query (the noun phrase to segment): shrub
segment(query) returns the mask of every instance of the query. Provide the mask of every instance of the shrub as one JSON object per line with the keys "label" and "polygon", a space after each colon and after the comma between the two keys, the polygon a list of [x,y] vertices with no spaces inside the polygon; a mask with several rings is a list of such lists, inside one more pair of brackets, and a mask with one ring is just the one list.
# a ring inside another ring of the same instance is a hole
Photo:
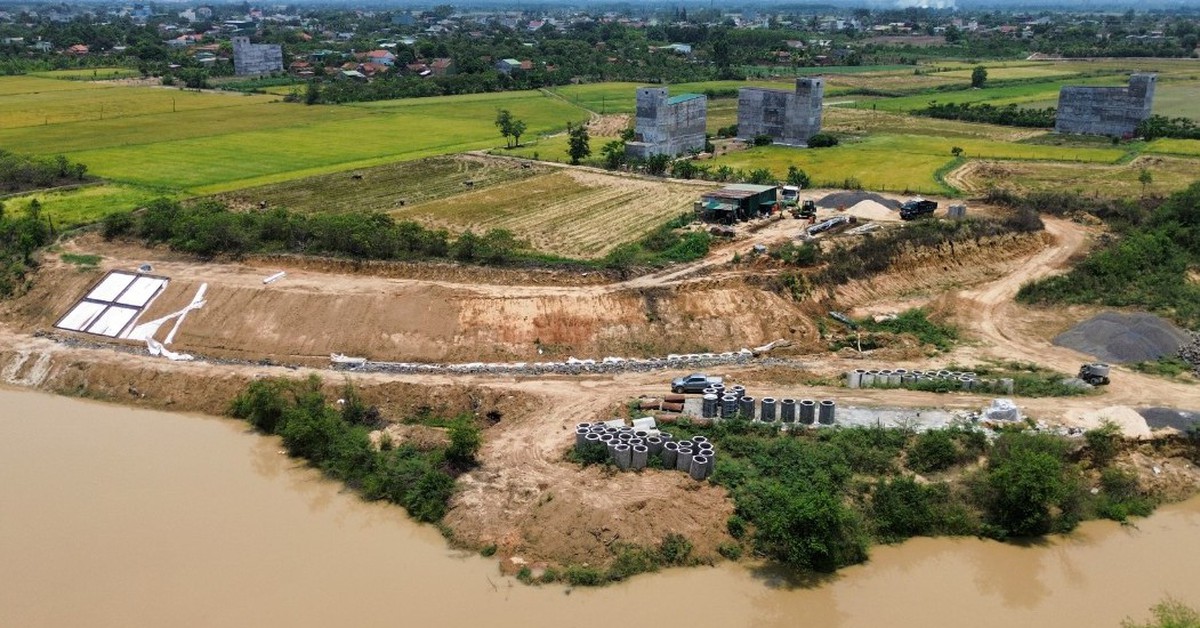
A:
{"label": "shrub", "polygon": [[818,133],[809,138],[807,145],[811,148],[817,148],[832,147],[838,145],[839,141],[836,137],[828,133]]}
{"label": "shrub", "polygon": [[469,417],[462,417],[454,422],[449,429],[450,444],[445,453],[447,461],[460,468],[468,468],[476,465],[476,455],[482,444],[482,436],[480,430]]}
{"label": "shrub", "polygon": [[133,230],[134,224],[134,220],[132,214],[128,212],[116,212],[105,216],[102,220],[101,229],[102,237],[106,240],[111,240],[115,238],[129,234]]}
{"label": "shrub", "polygon": [[898,542],[913,536],[929,534],[933,529],[934,518],[932,502],[934,492],[916,483],[911,477],[901,477],[890,480],[880,480],[875,486],[872,492],[869,510],[877,538],[885,542]]}
{"label": "shrub", "polygon": [[597,586],[603,583],[604,577],[602,573],[597,569],[592,567],[577,565],[572,565],[567,567],[563,575],[568,583],[574,586]]}
{"label": "shrub", "polygon": [[737,543],[726,542],[719,545],[717,549],[719,554],[729,560],[737,561],[743,556],[743,549],[741,545]]}
{"label": "shrub", "polygon": [[1121,428],[1111,421],[1106,421],[1098,428],[1085,431],[1084,435],[1088,450],[1088,454],[1095,467],[1107,467],[1119,451],[1121,436]]}
{"label": "shrub", "polygon": [[923,473],[941,471],[949,468],[957,462],[958,452],[953,439],[949,433],[943,430],[930,430],[919,435],[908,453],[908,466],[914,470]]}
{"label": "shrub", "polygon": [[650,572],[658,570],[658,557],[654,551],[642,547],[631,545],[626,545],[619,548],[615,559],[608,569],[607,579],[611,581],[620,581],[637,574]]}
{"label": "shrub", "polygon": [[1003,434],[997,440],[985,474],[983,505],[989,522],[1000,536],[1033,536],[1047,533],[1057,526],[1051,509],[1059,510],[1065,527],[1070,527],[1074,504],[1079,489],[1073,468],[1066,463],[1066,443],[1059,437],[1019,432]]}
{"label": "shrub", "polygon": [[680,565],[685,563],[689,558],[693,548],[691,542],[685,537],[676,533],[670,533],[665,536],[660,543],[659,552],[664,562],[670,565]]}
{"label": "shrub", "polygon": [[773,144],[773,137],[767,134],[760,134],[755,136],[752,140],[752,144],[755,146],[767,146]]}

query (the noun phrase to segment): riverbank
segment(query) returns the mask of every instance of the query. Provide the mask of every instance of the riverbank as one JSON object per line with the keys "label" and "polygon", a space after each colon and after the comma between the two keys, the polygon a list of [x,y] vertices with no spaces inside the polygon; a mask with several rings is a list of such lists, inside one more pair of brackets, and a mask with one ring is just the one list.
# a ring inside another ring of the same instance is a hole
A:
{"label": "riverbank", "polygon": [[0,467],[11,480],[0,484],[0,558],[9,568],[0,573],[0,605],[15,626],[235,625],[282,626],[394,625],[401,613],[406,621],[451,627],[573,625],[591,628],[672,611],[649,610],[647,600],[693,600],[694,626],[793,627],[797,621],[830,627],[950,625],[1056,627],[1115,625],[1122,617],[1147,618],[1149,607],[1168,594],[1197,607],[1200,593],[1186,584],[1200,580],[1200,564],[1192,560],[1200,534],[1200,500],[1169,506],[1130,527],[1107,522],[1086,523],[1071,535],[1025,546],[972,539],[919,539],[876,549],[870,561],[814,583],[797,583],[771,569],[727,563],[711,568],[673,569],[603,589],[574,590],[568,597],[562,587],[525,587],[497,572],[494,561],[450,550],[434,529],[412,523],[397,508],[364,502],[306,466],[280,454],[280,440],[247,432],[241,422],[124,407],[3,388],[0,403],[12,410],[0,417]]}

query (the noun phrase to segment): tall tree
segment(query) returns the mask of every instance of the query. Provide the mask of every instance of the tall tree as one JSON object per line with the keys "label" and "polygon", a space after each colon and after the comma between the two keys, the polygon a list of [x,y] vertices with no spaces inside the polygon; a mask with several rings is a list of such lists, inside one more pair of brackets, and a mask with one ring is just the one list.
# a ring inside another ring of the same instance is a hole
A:
{"label": "tall tree", "polygon": [[506,109],[499,109],[494,123],[506,140],[507,147],[512,148],[512,142],[509,138],[513,136],[513,127],[514,119],[510,111]]}
{"label": "tall tree", "polygon": [[582,123],[578,124],[568,123],[568,154],[571,160],[571,164],[575,165],[579,164],[581,160],[591,155],[589,134],[586,125]]}
{"label": "tall tree", "polygon": [[987,69],[983,66],[977,66],[972,70],[971,79],[971,86],[974,88],[982,88],[987,80]]}

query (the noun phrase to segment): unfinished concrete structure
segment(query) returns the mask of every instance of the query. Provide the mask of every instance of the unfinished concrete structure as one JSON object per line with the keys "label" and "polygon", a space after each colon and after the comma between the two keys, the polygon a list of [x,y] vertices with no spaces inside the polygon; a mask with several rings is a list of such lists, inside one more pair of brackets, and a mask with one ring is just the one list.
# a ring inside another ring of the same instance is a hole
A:
{"label": "unfinished concrete structure", "polygon": [[1131,76],[1128,87],[1095,87],[1065,86],[1060,89],[1055,129],[1057,133],[1099,135],[1114,137],[1131,137],[1140,122],[1151,116],[1157,74],[1136,73]]}
{"label": "unfinished concrete structure", "polygon": [[626,153],[629,158],[645,159],[658,154],[674,156],[704,149],[707,117],[707,98],[698,94],[684,94],[669,98],[667,88],[638,88],[636,98],[636,119],[634,140],[626,143]]}
{"label": "unfinished concrete structure", "polygon": [[744,87],[739,89],[738,106],[738,138],[749,142],[761,135],[770,136],[774,143],[797,146],[806,146],[809,138],[820,131],[823,108],[823,98],[824,82],[822,78],[797,78],[793,92],[757,87]]}
{"label": "unfinished concrete structure", "polygon": [[283,69],[282,46],[274,44],[252,44],[249,38],[244,36],[232,37],[234,57],[235,74],[239,76],[248,76],[269,74]]}

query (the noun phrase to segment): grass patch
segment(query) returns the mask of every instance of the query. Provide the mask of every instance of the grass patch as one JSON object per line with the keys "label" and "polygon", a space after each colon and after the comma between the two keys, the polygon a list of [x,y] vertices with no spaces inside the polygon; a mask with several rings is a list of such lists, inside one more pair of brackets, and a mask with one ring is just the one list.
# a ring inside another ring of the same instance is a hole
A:
{"label": "grass patch", "polygon": [[67,229],[93,223],[111,214],[126,212],[145,206],[152,200],[164,196],[159,192],[134,186],[115,184],[85,186],[68,190],[37,192],[6,198],[3,203],[10,208],[25,208],[35,199],[42,205],[42,214],[49,217],[57,229]]}
{"label": "grass patch", "polygon": [[1169,378],[1176,378],[1191,373],[1194,367],[1189,363],[1177,356],[1165,356],[1154,361],[1146,361],[1134,363],[1128,366],[1139,372]]}
{"label": "grass patch", "polygon": [[958,341],[958,332],[956,328],[950,325],[937,323],[928,319],[928,311],[922,308],[916,308],[902,312],[894,318],[877,322],[871,318],[860,319],[858,325],[869,332],[885,332],[895,334],[906,334],[915,337],[921,344],[932,345],[940,351],[949,351]]}
{"label": "grass patch", "polygon": [[138,69],[117,67],[104,67],[102,68],[86,68],[62,70],[55,70],[40,72],[32,72],[29,76],[63,80],[86,81],[97,81],[141,77],[141,73]]}
{"label": "grass patch", "polygon": [[83,269],[88,269],[95,268],[101,260],[101,256],[93,254],[85,254],[63,253],[59,256],[63,262],[79,266]]}

